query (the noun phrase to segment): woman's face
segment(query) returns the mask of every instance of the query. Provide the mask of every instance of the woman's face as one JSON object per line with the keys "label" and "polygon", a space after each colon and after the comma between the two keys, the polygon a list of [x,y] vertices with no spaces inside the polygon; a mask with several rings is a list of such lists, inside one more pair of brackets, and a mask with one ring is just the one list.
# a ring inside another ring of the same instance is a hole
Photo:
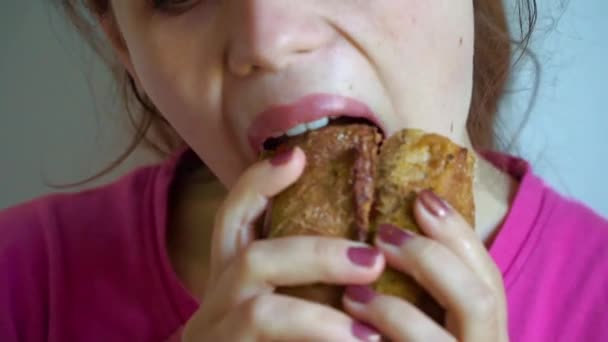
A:
{"label": "woman's face", "polygon": [[[179,1],[165,0],[116,0],[111,3],[124,45],[114,43],[119,56],[139,85],[171,124],[222,181],[230,187],[246,167],[256,160],[258,144],[268,135],[285,132],[302,121],[311,121],[330,114],[360,115],[365,105],[388,136],[401,128],[418,128],[445,135],[464,145],[470,145],[465,126],[471,98],[473,58],[473,9],[471,0],[234,0],[230,1],[204,0]],[[343,108],[345,102],[328,96],[337,95],[357,101]],[[277,105],[295,105],[290,110]],[[156,9],[155,3],[165,3]],[[278,109],[269,113],[268,108]]]}

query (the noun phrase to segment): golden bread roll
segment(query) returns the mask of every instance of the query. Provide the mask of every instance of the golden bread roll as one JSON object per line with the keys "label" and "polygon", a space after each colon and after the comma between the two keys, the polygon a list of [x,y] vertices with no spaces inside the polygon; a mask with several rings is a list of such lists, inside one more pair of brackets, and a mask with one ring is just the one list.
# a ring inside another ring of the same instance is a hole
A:
{"label": "golden bread roll", "polygon": [[[376,127],[365,124],[329,125],[288,140],[280,148],[290,148],[296,145],[303,149],[307,157],[307,166],[298,181],[273,199],[264,223],[263,234],[265,238],[273,238],[297,235],[317,235],[339,237],[371,243],[379,225],[387,223],[419,234],[420,230],[413,216],[413,204],[418,192],[427,189],[433,190],[459,212],[474,227],[473,175],[475,158],[471,152],[436,134],[427,134],[419,130],[408,129],[400,131],[384,141]],[[379,293],[395,295],[412,302],[438,321],[442,320],[442,308],[410,277],[387,268],[373,287]],[[305,286],[280,288],[279,292],[341,308],[341,287],[322,284]]]}

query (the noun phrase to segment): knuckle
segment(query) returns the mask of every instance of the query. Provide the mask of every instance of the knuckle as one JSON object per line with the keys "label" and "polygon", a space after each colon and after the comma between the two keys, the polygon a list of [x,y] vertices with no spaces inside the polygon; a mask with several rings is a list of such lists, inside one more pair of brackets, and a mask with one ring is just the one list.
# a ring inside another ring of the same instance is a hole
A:
{"label": "knuckle", "polygon": [[463,237],[460,237],[456,238],[454,243],[456,247],[460,250],[465,253],[470,253],[474,251],[478,246],[471,241],[470,239]]}
{"label": "knuckle", "polygon": [[325,240],[320,239],[316,239],[313,243],[313,253],[318,256],[322,257],[326,257],[330,255],[331,253],[331,248],[328,243],[327,244]]}
{"label": "knuckle", "polygon": [[260,261],[263,260],[263,245],[259,242],[254,242],[246,247],[240,255],[239,267],[241,275],[248,277],[256,274],[259,267]]}
{"label": "knuckle", "polygon": [[368,308],[370,314],[384,320],[391,321],[401,320],[401,319],[409,321],[416,321],[417,319],[414,308],[408,303],[396,297],[388,296],[381,296],[374,302]]}
{"label": "knuckle", "polygon": [[420,241],[420,248],[419,246],[420,251],[418,254],[421,259],[431,259],[436,257],[438,253],[440,253],[442,249],[440,245],[432,240],[427,240],[423,241]]}
{"label": "knuckle", "polygon": [[251,299],[247,304],[244,310],[244,318],[247,324],[250,328],[263,327],[267,324],[270,323],[269,320],[272,316],[275,305],[271,295],[260,295]]}
{"label": "knuckle", "polygon": [[492,315],[496,310],[498,304],[498,300],[492,291],[485,286],[481,286],[476,292],[475,298],[470,302],[469,308],[470,312],[474,317],[484,318],[492,317]]}
{"label": "knuckle", "polygon": [[368,309],[366,313],[370,318],[371,322],[382,322],[381,325],[387,326],[394,331],[394,335],[398,336],[402,334],[409,335],[402,329],[404,322],[408,322],[408,326],[412,327],[416,327],[417,335],[424,336],[424,341],[439,341],[443,342],[450,341],[455,341],[451,335],[445,333],[445,331],[432,322],[426,314],[413,304],[400,298],[391,296],[380,296]]}
{"label": "knuckle", "polygon": [[431,240],[418,240],[413,250],[407,252],[408,256],[404,258],[404,262],[407,262],[410,276],[419,281],[425,277],[434,267],[438,260],[441,260],[441,254],[445,252],[439,244]]}
{"label": "knuckle", "polygon": [[504,293],[504,282],[502,273],[498,267],[495,263],[491,263],[489,268],[490,280],[491,284],[497,288],[503,290]]}
{"label": "knuckle", "polygon": [[319,239],[313,243],[312,251],[316,266],[320,276],[325,279],[335,278],[336,272],[333,266],[332,260],[335,260],[335,246],[334,246],[326,241]]}
{"label": "knuckle", "polygon": [[419,250],[414,253],[414,256],[418,263],[422,265],[429,265],[435,260],[443,260],[446,256],[446,252],[445,247],[438,243],[432,240],[423,240],[425,241],[420,241]]}

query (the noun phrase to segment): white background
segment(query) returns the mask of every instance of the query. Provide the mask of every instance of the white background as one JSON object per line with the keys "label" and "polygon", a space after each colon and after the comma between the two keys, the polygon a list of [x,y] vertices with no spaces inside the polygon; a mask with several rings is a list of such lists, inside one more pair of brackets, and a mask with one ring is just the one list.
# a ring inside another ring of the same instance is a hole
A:
{"label": "white background", "polygon": [[[74,181],[90,175],[110,161],[126,143],[128,127],[125,117],[117,108],[117,99],[107,72],[53,11],[47,0],[3,0],[0,16],[0,169],[0,209],[52,191],[44,182],[58,183]],[[539,26],[532,46],[541,64],[540,89],[523,131],[517,128],[524,119],[532,82],[529,63],[522,66],[516,75],[512,89],[501,110],[502,127],[507,138],[513,131],[520,131],[515,152],[527,158],[549,183],[567,195],[580,199],[608,217],[608,134],[608,112],[605,103],[608,98],[608,23],[605,19],[608,12],[608,3],[601,0],[574,1],[552,0],[539,0]],[[112,180],[135,166],[152,160],[149,155],[140,151],[117,171],[92,185],[98,185]]]}

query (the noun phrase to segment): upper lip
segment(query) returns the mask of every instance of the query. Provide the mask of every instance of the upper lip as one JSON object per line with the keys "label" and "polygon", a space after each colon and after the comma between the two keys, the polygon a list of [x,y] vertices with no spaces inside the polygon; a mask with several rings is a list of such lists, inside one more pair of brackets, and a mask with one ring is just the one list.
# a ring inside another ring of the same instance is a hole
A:
{"label": "upper lip", "polygon": [[264,142],[278,132],[284,132],[300,124],[314,121],[325,117],[336,116],[344,116],[367,119],[384,131],[382,124],[378,117],[373,113],[367,105],[355,99],[343,96],[327,94],[313,94],[302,97],[290,104],[286,104],[274,105],[256,115],[248,130],[248,138],[251,145],[255,152],[258,153],[263,149]]}

